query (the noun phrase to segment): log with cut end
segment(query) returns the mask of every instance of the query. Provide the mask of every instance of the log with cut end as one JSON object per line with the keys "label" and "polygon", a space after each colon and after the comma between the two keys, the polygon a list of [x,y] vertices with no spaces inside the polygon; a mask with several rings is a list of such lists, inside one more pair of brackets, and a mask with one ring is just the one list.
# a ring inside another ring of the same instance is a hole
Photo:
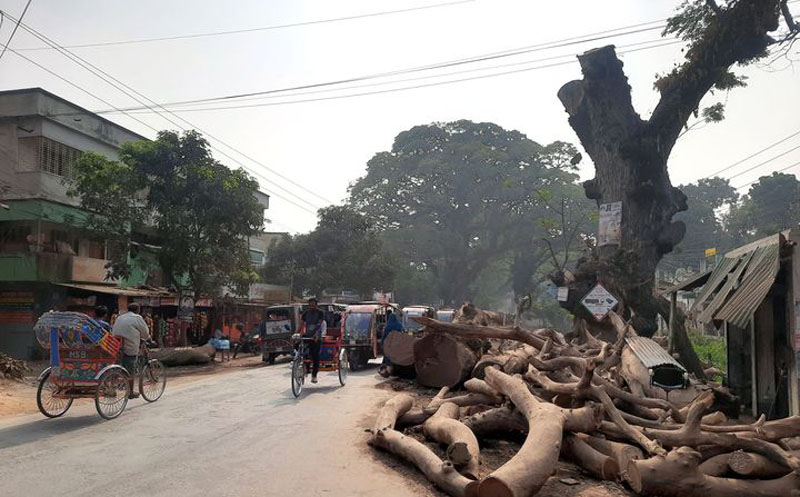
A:
{"label": "log with cut end", "polygon": [[524,415],[530,428],[525,441],[517,454],[479,483],[478,497],[528,497],[535,494],[542,486],[553,472],[559,456],[564,424],[566,417],[561,409],[552,404],[540,402],[530,393],[526,384],[518,377],[512,377],[503,373],[496,368],[490,367],[485,370],[487,383],[508,397],[512,402]]}
{"label": "log with cut end", "polygon": [[748,478],[767,479],[779,478],[788,474],[791,470],[787,467],[772,461],[759,454],[745,452],[740,450],[731,454],[728,463],[731,470],[737,474]]}
{"label": "log with cut end", "polygon": [[633,461],[625,479],[634,491],[642,496],[665,497],[772,497],[796,495],[800,486],[800,476],[791,473],[779,479],[765,480],[740,480],[728,478],[721,478],[705,475],[698,468],[701,457],[699,453],[687,447],[682,447],[672,451],[666,456],[658,456],[645,460]]}
{"label": "log with cut end", "polygon": [[402,332],[391,332],[386,337],[383,344],[383,353],[390,360],[393,365],[410,366],[414,366],[414,345],[417,339],[413,335]]}
{"label": "log with cut end", "polygon": [[616,480],[620,473],[620,468],[616,459],[608,455],[602,453],[596,450],[579,437],[567,433],[564,437],[562,448],[562,453],[594,477],[603,480]]}
{"label": "log with cut end", "polygon": [[423,425],[423,430],[426,436],[439,443],[447,445],[446,454],[447,459],[459,468],[459,472],[468,478],[474,480],[479,479],[479,449],[478,440],[470,429],[458,420],[460,408],[454,404],[445,402]]}
{"label": "log with cut end", "polygon": [[428,333],[414,343],[413,349],[418,383],[424,386],[433,387],[454,387],[468,378],[477,361],[477,357],[474,352],[456,338],[445,334],[435,333]]}
{"label": "log with cut end", "polygon": [[578,437],[594,449],[606,455],[614,458],[617,462],[618,468],[621,473],[627,470],[631,461],[645,458],[642,450],[632,445],[612,441],[584,434],[578,435]]}
{"label": "log with cut end", "polygon": [[208,343],[198,347],[161,348],[151,351],[151,357],[160,360],[164,365],[172,367],[177,366],[207,364],[213,360],[216,352],[212,344]]}
{"label": "log with cut end", "polygon": [[729,453],[722,453],[724,454],[719,454],[707,459],[698,465],[698,471],[708,476],[721,477],[728,473],[730,470],[729,462],[731,454]]}
{"label": "log with cut end", "polygon": [[372,437],[368,441],[370,445],[384,449],[409,461],[425,474],[430,481],[453,497],[475,497],[477,493],[477,482],[469,479],[457,472],[452,463],[443,461],[425,445],[414,439],[406,436],[393,429],[398,417],[406,413],[411,407],[413,399],[408,394],[401,394],[386,402],[380,411],[374,425]]}
{"label": "log with cut end", "polygon": [[508,374],[519,374],[524,373],[527,369],[529,359],[537,354],[537,350],[530,346],[526,345],[519,348],[499,355],[489,356],[485,356],[478,361],[472,372],[472,377],[482,379],[485,368],[491,366],[496,366]]}

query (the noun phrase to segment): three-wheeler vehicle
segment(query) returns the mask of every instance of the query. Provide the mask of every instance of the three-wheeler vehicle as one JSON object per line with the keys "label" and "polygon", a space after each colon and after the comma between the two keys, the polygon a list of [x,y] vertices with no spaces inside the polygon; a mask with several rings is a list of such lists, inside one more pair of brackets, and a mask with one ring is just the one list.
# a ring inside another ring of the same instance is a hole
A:
{"label": "three-wheeler vehicle", "polygon": [[[321,338],[319,372],[337,372],[340,385],[345,386],[350,366],[347,350],[342,347],[342,338],[341,327],[328,328]],[[308,351],[309,342],[313,339],[297,334],[292,335],[292,340],[298,343],[298,347],[295,353],[292,364],[292,393],[296,398],[301,394],[305,380],[310,371],[312,366]]]}
{"label": "three-wheeler vehicle", "polygon": [[376,302],[364,302],[356,304],[348,305],[343,318],[343,346],[347,351],[350,367],[354,370],[365,367],[370,359],[374,359],[382,354],[381,340],[388,316],[387,311],[390,310],[399,316],[400,310],[397,304]]}
{"label": "three-wheeler vehicle", "polygon": [[452,322],[456,310],[450,309],[440,309],[436,311],[436,319],[440,321],[447,322]]}
{"label": "three-wheeler vehicle", "polygon": [[[272,364],[279,355],[293,355],[295,350],[294,346],[293,335],[299,332],[302,326],[301,317],[307,306],[304,302],[267,307],[265,311],[265,318],[263,323],[261,336],[262,344],[262,361]],[[319,303],[318,307],[324,312],[329,335],[334,336],[336,329],[341,328],[342,315],[346,309],[344,305],[332,303]]]}
{"label": "three-wheeler vehicle", "polygon": [[422,329],[424,326],[410,318],[416,317],[425,317],[434,318],[436,315],[436,311],[432,306],[417,305],[413,305],[402,308],[402,323],[405,330],[414,332]]}
{"label": "three-wheeler vehicle", "polygon": [[49,351],[51,365],[41,373],[38,379],[37,406],[42,414],[53,419],[67,413],[75,398],[93,398],[98,415],[106,419],[113,419],[120,415],[126,406],[133,387],[133,379],[138,378],[138,388],[141,395],[149,403],[159,399],[164,391],[166,383],[166,369],[158,359],[150,359],[147,343],[143,342],[136,371],[128,371],[118,363],[123,339],[114,336],[98,322],[83,313],[50,311],[41,316],[34,327],[34,333],[41,347]]}

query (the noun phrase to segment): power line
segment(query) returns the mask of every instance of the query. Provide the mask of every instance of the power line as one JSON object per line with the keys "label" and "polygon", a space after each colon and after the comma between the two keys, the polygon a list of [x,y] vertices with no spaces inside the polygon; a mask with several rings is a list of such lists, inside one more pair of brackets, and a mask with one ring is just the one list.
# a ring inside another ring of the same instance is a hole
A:
{"label": "power line", "polygon": [[744,158],[734,163],[711,174],[700,179],[708,179],[733,168],[745,162],[750,159],[755,157],[768,150],[776,146],[781,144],[794,137],[800,135],[800,130],[799,130],[767,146]]}
{"label": "power line", "polygon": [[[104,47],[178,40],[221,36],[273,30],[353,20],[392,15],[451,6],[474,2],[476,0],[460,0],[449,2],[387,11],[377,12],[334,18],[307,21],[261,27],[180,35],[137,39],[67,45],[61,47],[65,49],[77,49],[95,47]],[[51,50],[55,47],[29,47],[17,49],[25,51]]]}
{"label": "power line", "polygon": [[[650,31],[664,28],[663,23],[653,27],[617,32],[628,28],[618,28],[565,39],[480,55],[430,64],[330,81],[292,86],[283,88],[211,97],[199,99],[168,102],[161,104],[167,107],[241,99],[249,97],[263,96],[324,87],[334,86],[419,72],[429,71],[509,57],[596,41]],[[658,21],[652,21],[629,26],[634,27],[651,24]],[[140,110],[143,108],[129,107],[124,110]],[[564,57],[572,56],[576,54],[565,54]],[[105,112],[101,109],[98,113]]]}
{"label": "power line", "polygon": [[[51,70],[12,48],[8,47],[11,52],[61,80],[82,92],[99,101],[114,108],[114,105],[82,87]],[[271,195],[284,200],[310,213],[315,215],[316,212],[294,202],[280,195],[265,189],[265,192]],[[120,112],[153,131],[158,132],[159,130],[153,126],[137,118],[130,113],[120,109]],[[29,28],[23,25],[25,29],[31,32]],[[220,151],[223,155],[227,155],[224,152]]]}
{"label": "power line", "polygon": [[[66,49],[61,48],[56,42],[27,25],[23,24],[22,27],[41,40],[57,48],[58,52],[66,57],[127,96],[141,104],[145,103],[124,89],[125,88],[156,105],[158,105],[147,97],[86,60]],[[226,143],[170,111],[163,109],[167,113],[174,116],[199,131],[245,157],[249,157]],[[245,165],[230,155],[212,145],[212,149],[216,151],[241,165],[245,169],[271,183],[280,189],[280,185],[262,175],[250,169]],[[310,210],[276,193],[267,191],[271,195],[284,200],[315,215],[317,206],[301,197],[295,195],[298,199],[311,206],[314,210]],[[164,116],[159,114],[164,119],[181,129],[186,130],[183,126]],[[254,159],[249,159],[267,169],[272,170]],[[289,194],[294,195],[291,191],[285,190]],[[130,116],[130,113],[121,111],[125,114]]]}
{"label": "power line", "polygon": [[[246,108],[265,107],[313,102],[351,98],[432,87],[515,74],[536,70],[577,63],[573,60],[566,61],[528,68],[506,71],[477,76],[437,82],[428,83],[391,89],[370,91],[350,94],[275,102],[267,103],[198,108],[180,109],[180,112],[195,112],[240,109]],[[656,45],[618,52],[622,54],[629,53],[683,43],[680,39]],[[135,114],[148,112],[145,107],[137,110],[133,109],[127,111]],[[109,114],[117,111],[98,111],[99,114]]]}
{"label": "power line", "polygon": [[0,53],[0,58],[1,60],[6,51],[7,47],[11,42],[15,35],[19,27],[21,22],[25,15],[29,7],[33,0],[28,0],[25,7],[15,25],[9,38],[6,42],[3,49]]}
{"label": "power line", "polygon": [[742,171],[738,173],[727,178],[729,180],[735,178],[768,164],[777,159],[786,155],[791,152],[795,150],[800,149],[800,144],[794,147],[770,158],[763,161],[756,165]]}
{"label": "power line", "polygon": [[[772,172],[777,173],[784,172],[795,167],[800,166],[800,160],[783,168]],[[737,190],[739,190],[749,186],[761,180],[761,178],[766,177],[765,175],[754,180],[735,188]]]}

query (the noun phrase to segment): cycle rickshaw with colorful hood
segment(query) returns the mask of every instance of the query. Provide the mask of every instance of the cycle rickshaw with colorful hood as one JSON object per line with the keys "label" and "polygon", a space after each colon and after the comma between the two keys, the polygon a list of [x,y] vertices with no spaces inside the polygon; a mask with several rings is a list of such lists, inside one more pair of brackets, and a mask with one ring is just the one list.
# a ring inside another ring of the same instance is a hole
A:
{"label": "cycle rickshaw with colorful hood", "polygon": [[135,372],[129,372],[118,363],[123,342],[122,338],[113,336],[101,323],[84,314],[75,312],[50,311],[41,316],[34,327],[34,333],[41,347],[49,351],[50,365],[38,376],[37,405],[42,414],[51,418],[62,416],[69,409],[76,398],[93,398],[98,414],[105,419],[113,419],[120,415],[125,408],[133,388],[132,378],[138,377],[139,392],[146,401],[153,402],[163,394],[166,382],[166,371],[162,363],[156,359],[151,359],[144,343]]}

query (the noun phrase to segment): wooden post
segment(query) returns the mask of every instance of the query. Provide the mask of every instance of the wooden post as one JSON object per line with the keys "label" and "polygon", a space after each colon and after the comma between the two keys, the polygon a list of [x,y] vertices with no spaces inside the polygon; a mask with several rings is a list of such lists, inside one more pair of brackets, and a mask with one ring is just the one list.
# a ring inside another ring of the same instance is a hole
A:
{"label": "wooden post", "polygon": [[677,291],[675,291],[670,294],[670,300],[669,321],[668,325],[669,329],[668,340],[668,351],[671,355],[675,352],[674,348],[675,342],[675,325],[677,309]]}
{"label": "wooden post", "polygon": [[757,361],[757,351],[755,331],[755,322],[754,315],[751,315],[750,322],[750,338],[751,342],[750,346],[751,362],[751,400],[752,404],[751,409],[753,418],[758,418],[758,396]]}

